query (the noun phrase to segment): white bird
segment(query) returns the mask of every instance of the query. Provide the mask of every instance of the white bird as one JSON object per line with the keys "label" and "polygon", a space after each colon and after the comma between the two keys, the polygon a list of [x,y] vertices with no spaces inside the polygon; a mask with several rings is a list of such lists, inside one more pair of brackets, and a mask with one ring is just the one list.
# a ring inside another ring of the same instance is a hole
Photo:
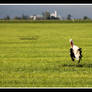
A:
{"label": "white bird", "polygon": [[77,47],[79,46],[74,45],[73,40],[72,39],[68,40],[70,41],[71,48],[70,49],[70,56],[73,62],[75,57],[77,61],[78,60],[80,61],[78,62],[79,64],[82,57],[82,56],[81,52],[82,54],[81,48]]}

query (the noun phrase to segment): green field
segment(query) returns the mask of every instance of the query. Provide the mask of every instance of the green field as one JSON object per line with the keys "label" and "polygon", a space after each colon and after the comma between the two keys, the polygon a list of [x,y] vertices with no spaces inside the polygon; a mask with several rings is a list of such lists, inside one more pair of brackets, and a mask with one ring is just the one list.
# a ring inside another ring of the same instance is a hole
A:
{"label": "green field", "polygon": [[[92,87],[92,23],[65,23],[43,23],[45,24],[39,23],[4,23],[6,24],[2,23],[0,25],[0,87]],[[70,45],[69,40],[71,37],[74,41],[74,44],[77,45],[82,48],[83,57],[81,62],[79,63],[81,64],[77,64],[77,61],[73,62],[72,62],[70,57],[69,54]]]}

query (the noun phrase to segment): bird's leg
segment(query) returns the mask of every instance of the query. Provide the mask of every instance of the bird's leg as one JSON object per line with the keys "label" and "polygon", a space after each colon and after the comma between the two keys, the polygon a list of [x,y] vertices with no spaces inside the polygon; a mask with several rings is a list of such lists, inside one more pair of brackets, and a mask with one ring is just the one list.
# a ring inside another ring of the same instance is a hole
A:
{"label": "bird's leg", "polygon": [[80,63],[80,59],[79,58],[78,65]]}

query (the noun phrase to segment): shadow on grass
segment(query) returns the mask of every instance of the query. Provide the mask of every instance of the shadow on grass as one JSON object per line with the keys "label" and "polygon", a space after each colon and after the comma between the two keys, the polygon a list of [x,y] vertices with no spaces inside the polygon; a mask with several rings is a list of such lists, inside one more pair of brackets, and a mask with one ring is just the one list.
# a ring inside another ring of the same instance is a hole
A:
{"label": "shadow on grass", "polygon": [[30,37],[32,36],[28,37],[24,37],[22,36],[18,38],[21,40],[38,40],[39,37],[36,35],[34,36]]}
{"label": "shadow on grass", "polygon": [[66,67],[83,67],[83,65],[81,64],[74,65],[70,64],[64,64],[61,66]]}
{"label": "shadow on grass", "polygon": [[70,64],[64,64],[61,66],[66,67],[81,67],[88,68],[92,68],[92,64],[88,64],[84,63],[86,64],[78,64],[74,65]]}

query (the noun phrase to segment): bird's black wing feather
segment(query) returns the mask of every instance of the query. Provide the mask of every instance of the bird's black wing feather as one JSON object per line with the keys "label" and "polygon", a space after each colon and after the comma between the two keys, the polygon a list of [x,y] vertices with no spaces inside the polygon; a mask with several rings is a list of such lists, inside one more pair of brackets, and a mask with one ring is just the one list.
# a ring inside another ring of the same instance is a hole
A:
{"label": "bird's black wing feather", "polygon": [[70,56],[72,60],[73,62],[75,57],[75,56],[73,52],[73,50],[74,49],[70,48]]}
{"label": "bird's black wing feather", "polygon": [[80,53],[79,62],[77,63],[80,63],[80,61],[82,58],[82,48],[80,48],[78,49]]}
{"label": "bird's black wing feather", "polygon": [[79,48],[80,54],[80,58],[82,58],[82,48]]}

